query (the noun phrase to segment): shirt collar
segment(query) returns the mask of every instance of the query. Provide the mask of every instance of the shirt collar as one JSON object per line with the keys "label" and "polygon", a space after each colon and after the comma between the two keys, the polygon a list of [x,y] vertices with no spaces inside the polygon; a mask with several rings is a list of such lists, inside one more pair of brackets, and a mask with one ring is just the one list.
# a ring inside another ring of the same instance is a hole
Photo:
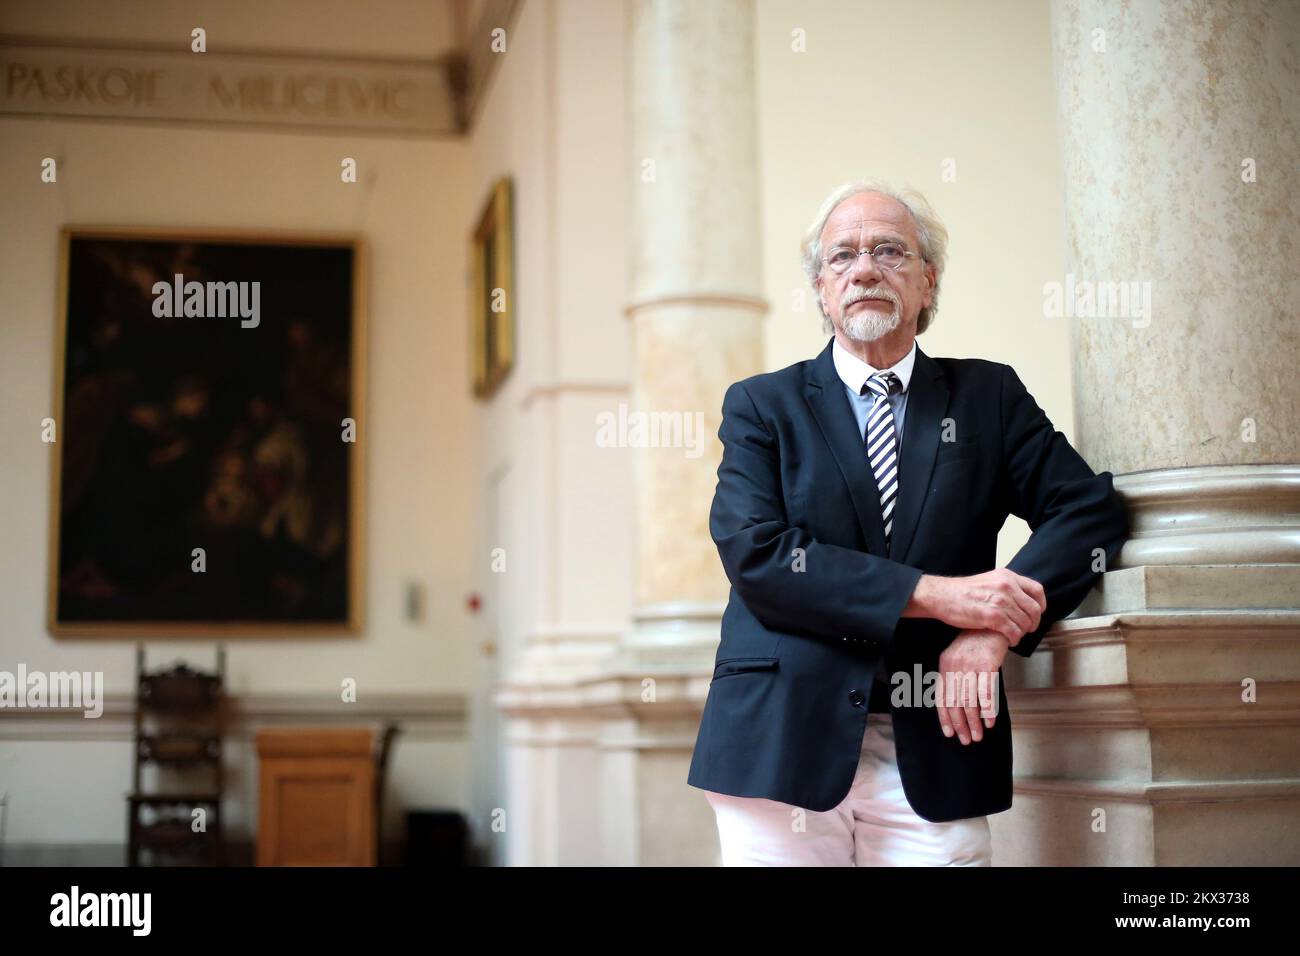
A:
{"label": "shirt collar", "polygon": [[[836,336],[833,342],[832,351],[833,361],[837,372],[842,381],[856,394],[860,394],[865,383],[870,376],[884,369],[877,369],[844,349]],[[914,366],[917,347],[914,337],[910,351],[890,368],[900,379],[903,393],[907,391]]]}

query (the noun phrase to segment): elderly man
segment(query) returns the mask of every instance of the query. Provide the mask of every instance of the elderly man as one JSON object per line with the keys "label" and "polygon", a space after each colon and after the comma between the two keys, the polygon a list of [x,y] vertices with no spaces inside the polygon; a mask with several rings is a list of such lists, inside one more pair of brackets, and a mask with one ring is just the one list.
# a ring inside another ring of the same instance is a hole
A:
{"label": "elderly man", "polygon": [[[688,779],[714,807],[725,865],[990,865],[989,815],[1012,805],[1010,722],[999,672],[1009,649],[1028,658],[1049,626],[1075,609],[1128,536],[1128,517],[1109,472],[1095,473],[1050,422],[1011,367],[988,360],[931,358],[915,343],[934,318],[945,258],[946,230],[922,197],[860,182],[843,187],[827,198],[803,242],[804,263],[832,339],[816,358],[733,384],[725,394],[720,435],[724,448],[709,524],[732,588]],[[1033,534],[1005,568],[995,570],[997,534],[1009,513],[1027,520]]]}

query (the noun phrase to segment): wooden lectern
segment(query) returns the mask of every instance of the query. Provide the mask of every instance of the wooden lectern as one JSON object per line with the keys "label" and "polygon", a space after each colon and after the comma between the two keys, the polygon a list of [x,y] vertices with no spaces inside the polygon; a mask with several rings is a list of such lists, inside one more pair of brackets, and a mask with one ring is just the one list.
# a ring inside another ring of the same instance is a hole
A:
{"label": "wooden lectern", "polygon": [[376,862],[375,831],[375,759],[373,730],[361,729],[276,728],[260,730],[255,737],[260,761],[260,800],[256,863],[260,866],[374,866]]}

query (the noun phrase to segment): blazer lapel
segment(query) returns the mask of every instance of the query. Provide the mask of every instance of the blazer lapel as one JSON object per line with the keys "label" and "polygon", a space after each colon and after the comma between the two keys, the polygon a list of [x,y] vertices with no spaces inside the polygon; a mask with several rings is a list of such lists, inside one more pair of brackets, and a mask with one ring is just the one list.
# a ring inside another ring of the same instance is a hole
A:
{"label": "blazer lapel", "polygon": [[856,419],[844,390],[845,386],[835,370],[832,354],[833,339],[813,363],[805,391],[807,401],[845,480],[869,552],[885,557],[885,542],[878,490],[866,462],[863,436],[857,432]]}
{"label": "blazer lapel", "polygon": [[941,367],[922,351],[918,343],[913,373],[909,384],[900,458],[899,491],[891,533],[889,555],[892,560],[905,563],[928,491],[937,455],[942,420],[947,411],[950,393]]}
{"label": "blazer lapel", "polygon": [[878,489],[866,461],[862,436],[832,358],[832,340],[813,362],[805,390],[807,401],[847,485],[868,552],[905,563],[927,493],[937,454],[941,421],[948,407],[949,391],[941,368],[918,347],[908,394],[899,469],[899,495],[894,514],[890,547],[886,552]]}

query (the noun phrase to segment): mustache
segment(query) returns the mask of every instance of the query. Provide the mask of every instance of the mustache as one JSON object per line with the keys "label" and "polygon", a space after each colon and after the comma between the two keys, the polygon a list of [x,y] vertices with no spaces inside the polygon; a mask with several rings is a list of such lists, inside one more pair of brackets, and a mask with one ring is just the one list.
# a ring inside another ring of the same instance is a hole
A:
{"label": "mustache", "polygon": [[901,307],[901,302],[898,296],[890,288],[877,286],[852,290],[846,293],[841,304],[842,310],[846,309],[856,302],[875,299],[888,301],[896,307]]}

